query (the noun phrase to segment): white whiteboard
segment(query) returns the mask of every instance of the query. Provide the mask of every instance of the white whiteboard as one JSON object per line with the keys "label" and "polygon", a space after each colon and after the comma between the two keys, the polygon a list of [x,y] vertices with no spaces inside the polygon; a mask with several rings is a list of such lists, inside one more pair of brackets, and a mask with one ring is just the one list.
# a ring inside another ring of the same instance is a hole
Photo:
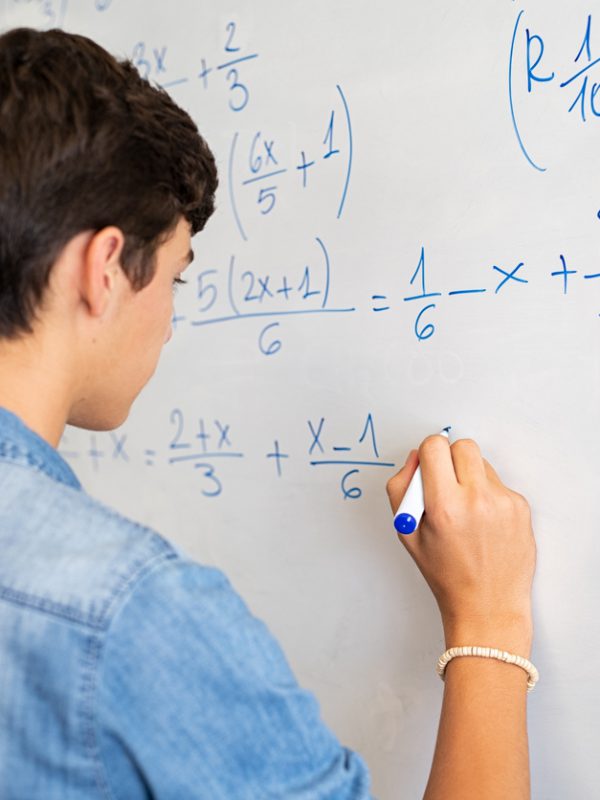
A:
{"label": "white whiteboard", "polygon": [[130,57],[190,112],[217,155],[221,178],[216,216],[195,240],[190,282],[176,297],[177,325],[155,377],[122,429],[110,435],[69,430],[60,448],[91,493],[156,528],[203,562],[219,565],[279,638],[300,681],[318,695],[325,719],[344,743],[362,752],[372,770],[374,794],[382,800],[420,797],[429,771],[443,690],[433,666],[444,645],[434,598],[395,537],[384,491],[385,480],[425,435],[451,423],[454,436],[475,437],[504,480],[531,500],[539,554],[534,590],[535,638],[532,658],[542,677],[529,702],[533,796],[542,800],[590,798],[600,785],[598,648],[599,479],[600,183],[600,3],[596,2],[340,2],[146,2],[135,0],[6,0],[0,3],[1,27],[58,25],[91,36],[116,54]]}

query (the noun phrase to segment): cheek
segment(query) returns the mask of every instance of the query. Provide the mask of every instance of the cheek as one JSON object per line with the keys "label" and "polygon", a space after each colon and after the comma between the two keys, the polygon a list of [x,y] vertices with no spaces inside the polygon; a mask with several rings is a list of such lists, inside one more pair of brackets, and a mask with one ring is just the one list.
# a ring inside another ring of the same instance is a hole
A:
{"label": "cheek", "polygon": [[164,291],[152,299],[145,311],[149,329],[149,335],[152,341],[155,341],[161,345],[170,337],[170,331],[173,314],[173,293],[169,284],[168,291]]}
{"label": "cheek", "polygon": [[164,322],[166,341],[171,338],[172,332],[172,320],[175,313],[174,298],[172,290],[168,294],[168,300],[165,305]]}

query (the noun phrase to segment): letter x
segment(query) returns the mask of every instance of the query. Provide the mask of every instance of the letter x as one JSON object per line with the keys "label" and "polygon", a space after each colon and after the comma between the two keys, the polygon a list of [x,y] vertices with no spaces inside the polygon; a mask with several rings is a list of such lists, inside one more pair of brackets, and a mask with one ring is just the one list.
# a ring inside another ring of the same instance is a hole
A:
{"label": "letter x", "polygon": [[511,272],[507,272],[499,267],[494,265],[493,269],[499,272],[506,277],[504,278],[496,288],[495,293],[497,294],[504,284],[511,280],[522,283],[528,283],[527,279],[516,277],[517,271],[523,266],[523,262],[520,262]]}
{"label": "letter x", "polygon": [[112,432],[110,433],[114,445],[113,458],[116,459],[120,457],[125,461],[129,461],[129,457],[124,449],[124,444],[127,437],[126,435],[122,435],[118,437]]}
{"label": "letter x", "polygon": [[313,441],[310,447],[309,451],[309,455],[312,455],[314,449],[317,445],[319,447],[322,453],[324,453],[324,449],[319,439],[321,432],[325,419],[321,417],[318,427],[317,431],[315,431],[310,419],[307,423],[313,436]]}
{"label": "letter x", "polygon": [[228,437],[228,433],[230,428],[229,424],[222,425],[219,420],[215,420],[215,425],[219,431],[220,437],[218,444],[218,449],[221,449],[224,444],[231,446],[231,443]]}

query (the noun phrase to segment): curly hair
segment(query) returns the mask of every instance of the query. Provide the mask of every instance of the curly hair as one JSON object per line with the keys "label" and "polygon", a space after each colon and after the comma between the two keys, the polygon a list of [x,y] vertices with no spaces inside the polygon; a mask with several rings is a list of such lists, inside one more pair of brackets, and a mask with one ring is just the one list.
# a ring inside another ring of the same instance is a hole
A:
{"label": "curly hair", "polygon": [[122,230],[125,240],[121,264],[133,288],[139,290],[150,282],[156,269],[156,250],[183,216],[190,224],[193,234],[201,230],[214,210],[214,196],[218,182],[214,156],[188,113],[175,104],[168,93],[143,79],[129,60],[118,60],[89,38],[57,30],[43,32],[19,27],[0,36],[0,337],[11,338],[31,332],[54,263],[67,242],[78,233],[114,225]]}

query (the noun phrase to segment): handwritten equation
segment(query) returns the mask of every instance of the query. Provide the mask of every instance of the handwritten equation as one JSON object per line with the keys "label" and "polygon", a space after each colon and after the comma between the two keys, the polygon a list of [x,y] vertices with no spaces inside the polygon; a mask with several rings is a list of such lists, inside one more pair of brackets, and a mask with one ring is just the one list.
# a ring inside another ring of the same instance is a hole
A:
{"label": "handwritten equation", "polygon": [[[280,325],[283,319],[290,316],[309,317],[316,314],[347,315],[361,310],[361,304],[342,306],[330,304],[331,274],[332,270],[330,256],[322,239],[315,237],[317,257],[297,264],[284,272],[275,273],[249,268],[235,255],[231,256],[227,269],[209,268],[200,270],[196,277],[196,313],[193,317],[174,313],[172,324],[174,332],[183,325],[199,328],[252,319],[267,323],[260,325],[257,341],[260,352],[267,356],[276,355],[282,348]],[[482,282],[474,286],[459,285],[445,291],[431,284],[426,248],[422,245],[416,266],[406,273],[405,292],[374,292],[369,295],[369,311],[377,315],[418,308],[411,322],[414,335],[419,342],[430,340],[437,330],[435,313],[445,298],[470,297],[472,303],[477,296],[539,291],[543,281],[554,285],[557,295],[569,296],[577,283],[585,287],[600,286],[600,271],[587,269],[575,264],[563,253],[557,253],[554,266],[536,267],[533,260],[518,256],[509,264],[487,261],[482,271]],[[464,305],[457,312],[464,316]]]}
{"label": "handwritten equation", "polygon": [[320,237],[314,237],[314,256],[275,274],[248,266],[235,255],[231,256],[226,270],[214,268],[204,269],[198,273],[196,287],[197,315],[191,318],[182,315],[174,314],[172,322],[174,332],[183,324],[188,324],[195,328],[250,319],[268,321],[260,327],[257,340],[260,352],[270,357],[281,350],[282,343],[277,331],[283,318],[294,316],[309,316],[327,314],[347,314],[356,311],[355,307],[331,306],[330,299],[332,265],[326,245]]}
{"label": "handwritten equation", "polygon": [[309,469],[326,468],[335,475],[341,498],[345,500],[356,500],[362,497],[361,476],[364,471],[379,468],[392,469],[396,464],[382,459],[378,445],[373,414],[369,412],[349,430],[342,440],[336,438],[325,416],[306,420],[303,426],[305,435],[305,449],[297,453],[287,450],[278,432],[265,439],[264,448],[249,450],[242,446],[243,426],[239,425],[237,431],[230,421],[215,417],[202,417],[187,415],[179,408],[172,408],[168,421],[170,432],[160,443],[152,447],[133,447],[128,443],[129,435],[123,429],[105,434],[89,433],[89,445],[83,449],[71,449],[69,433],[63,437],[59,449],[62,456],[75,464],[87,460],[95,472],[114,468],[115,462],[129,464],[134,468],[162,466],[198,471],[198,495],[207,498],[216,498],[225,492],[228,482],[242,477],[239,471],[227,466],[228,462],[245,462],[253,474],[262,465],[275,479],[285,479],[286,467],[293,458]]}
{"label": "handwritten equation", "polygon": [[[568,69],[555,64],[556,57],[548,57],[548,37],[542,29],[529,27],[524,9],[518,13],[513,31],[510,49],[508,79],[509,104],[514,130],[521,150],[528,163],[537,170],[543,172],[547,169],[533,155],[520,123],[516,98],[517,90],[524,103],[543,92],[554,90],[564,95],[564,112],[574,115],[583,125],[600,117],[600,72],[597,68],[600,64],[600,50],[592,46],[593,15],[589,14],[581,20],[578,39],[564,43],[565,52],[570,53]],[[564,44],[553,41],[553,53],[557,52]]]}
{"label": "handwritten equation", "polygon": [[[414,321],[413,331],[418,341],[427,340],[435,334],[436,326],[432,320],[434,312],[440,302],[437,298],[447,297],[451,298],[470,296],[474,298],[489,292],[498,295],[513,291],[531,291],[535,284],[539,285],[539,273],[534,277],[525,259],[515,259],[514,263],[499,265],[492,263],[486,266],[486,278],[494,277],[494,285],[488,286],[461,287],[443,293],[428,287],[426,253],[422,245],[417,266],[407,284],[417,290],[400,298],[402,303],[417,304],[419,308]],[[542,277],[554,281],[558,293],[568,295],[574,281],[592,282],[597,280],[600,287],[600,271],[590,272],[575,268],[568,261],[565,255],[561,253],[557,257],[556,269],[545,270]],[[371,311],[376,314],[389,311],[393,308],[386,294],[373,294]]]}
{"label": "handwritten equation", "polygon": [[[281,141],[266,130],[258,130],[248,134],[236,130],[232,135],[227,162],[227,185],[230,208],[238,233],[244,241],[248,240],[250,230],[265,217],[272,216],[277,209],[279,196],[283,186],[309,193],[315,183],[315,176],[324,170],[334,170],[340,181],[332,200],[332,209],[338,220],[343,214],[352,174],[353,148],[352,123],[349,104],[341,86],[337,83],[333,102],[324,109],[322,117],[314,134],[298,148],[294,158],[290,160],[281,154],[289,152],[289,143]],[[231,20],[225,26],[222,59],[207,61],[206,57],[200,58],[200,69],[195,76],[172,76],[169,71],[168,45],[137,41],[131,52],[131,61],[145,79],[153,80],[166,90],[198,80],[205,91],[213,87],[219,73],[223,79],[219,84],[227,90],[229,110],[238,113],[248,108],[251,95],[250,85],[242,71],[248,69],[248,64],[259,58],[259,52],[248,52],[237,43],[237,24]],[[340,162],[341,168],[335,167]]]}
{"label": "handwritten equation", "polygon": [[210,60],[204,55],[198,58],[196,71],[190,75],[173,74],[168,58],[169,48],[165,43],[138,41],[130,52],[132,62],[144,78],[155,82],[166,90],[186,84],[195,84],[201,93],[218,86],[225,94],[228,108],[234,112],[241,112],[248,106],[251,95],[250,83],[247,79],[248,69],[252,62],[259,58],[259,53],[246,50],[239,42],[239,34],[237,23],[231,20],[224,26],[221,55]]}
{"label": "handwritten equation", "polygon": [[227,181],[230,204],[238,232],[243,240],[248,240],[248,218],[255,222],[271,214],[276,209],[280,186],[284,181],[294,182],[297,189],[306,190],[311,188],[315,173],[330,166],[342,158],[343,164],[339,188],[333,201],[333,208],[338,219],[342,216],[351,179],[353,152],[352,123],[348,103],[340,85],[336,85],[338,108],[328,108],[324,115],[319,133],[299,149],[295,161],[290,163],[282,160],[276,139],[258,131],[247,137],[236,131],[233,135],[229,152]]}

